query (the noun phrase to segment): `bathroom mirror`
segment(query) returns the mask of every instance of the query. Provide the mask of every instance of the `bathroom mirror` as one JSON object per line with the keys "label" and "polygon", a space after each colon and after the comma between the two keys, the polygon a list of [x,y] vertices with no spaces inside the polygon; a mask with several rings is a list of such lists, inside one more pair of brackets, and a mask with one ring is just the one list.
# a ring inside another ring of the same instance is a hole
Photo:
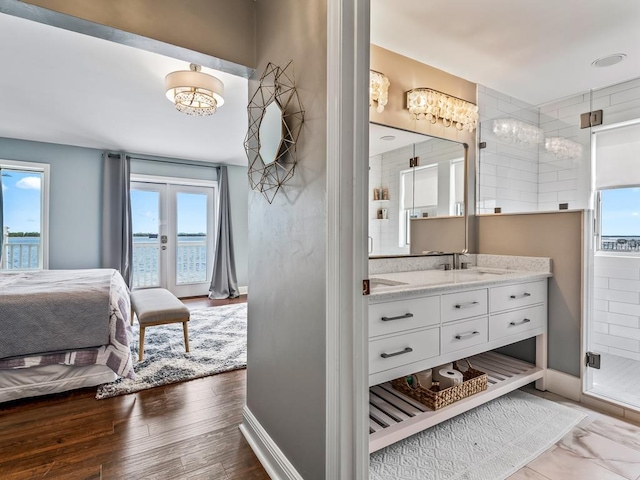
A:
{"label": "bathroom mirror", "polygon": [[270,165],[277,159],[280,151],[283,139],[283,111],[277,100],[274,99],[265,109],[260,123],[259,132],[259,138],[260,144],[259,153],[264,165]]}
{"label": "bathroom mirror", "polygon": [[369,256],[374,257],[438,254],[466,251],[466,210],[466,166],[467,150],[466,145],[452,141],[370,123],[369,194]]}

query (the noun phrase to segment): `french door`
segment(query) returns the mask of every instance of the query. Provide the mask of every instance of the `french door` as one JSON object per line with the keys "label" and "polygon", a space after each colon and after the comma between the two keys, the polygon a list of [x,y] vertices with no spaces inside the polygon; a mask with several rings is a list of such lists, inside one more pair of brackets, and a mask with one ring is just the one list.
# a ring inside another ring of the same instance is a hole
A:
{"label": "french door", "polygon": [[133,233],[133,289],[161,287],[167,289],[179,297],[204,295],[208,293],[211,279],[215,241],[214,233],[215,227],[216,184],[212,181],[205,184],[191,184],[175,179],[160,181],[154,178],[134,177],[131,183],[131,198]]}

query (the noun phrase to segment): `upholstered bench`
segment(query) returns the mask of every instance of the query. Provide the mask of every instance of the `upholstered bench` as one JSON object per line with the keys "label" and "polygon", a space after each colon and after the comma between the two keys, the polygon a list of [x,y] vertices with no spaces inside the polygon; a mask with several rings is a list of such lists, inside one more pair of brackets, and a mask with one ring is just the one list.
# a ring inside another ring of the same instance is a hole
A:
{"label": "upholstered bench", "polygon": [[144,357],[144,348],[145,328],[147,327],[172,323],[182,323],[183,327],[185,347],[186,352],[189,352],[188,333],[187,323],[191,317],[188,308],[176,297],[166,289],[155,288],[135,291],[131,293],[131,323],[133,326],[134,316],[134,311],[137,316],[140,326],[139,361],[142,361]]}

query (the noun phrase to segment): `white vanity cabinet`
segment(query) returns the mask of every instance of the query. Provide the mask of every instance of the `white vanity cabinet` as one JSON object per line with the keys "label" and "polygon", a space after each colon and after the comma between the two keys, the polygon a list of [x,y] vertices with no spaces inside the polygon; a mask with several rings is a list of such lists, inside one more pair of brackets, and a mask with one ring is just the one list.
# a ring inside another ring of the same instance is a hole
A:
{"label": "white vanity cabinet", "polygon": [[[531,382],[535,381],[538,388],[543,389],[546,365],[547,299],[547,278],[533,275],[534,280],[520,278],[516,281],[506,279],[481,288],[462,283],[455,288],[440,289],[440,293],[421,290],[419,295],[409,289],[402,295],[371,297],[369,317],[370,451],[375,451]],[[488,373],[488,389],[441,409],[434,411],[393,389],[389,382],[396,378],[467,357],[474,367]],[[531,364],[493,352],[492,350],[531,337],[536,337],[536,365]]]}

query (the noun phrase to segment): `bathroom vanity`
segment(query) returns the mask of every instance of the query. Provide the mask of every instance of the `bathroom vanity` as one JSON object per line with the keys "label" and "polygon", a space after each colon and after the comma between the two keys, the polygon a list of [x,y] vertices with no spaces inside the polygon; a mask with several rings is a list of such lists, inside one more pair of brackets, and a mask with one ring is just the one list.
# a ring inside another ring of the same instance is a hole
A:
{"label": "bathroom vanity", "polygon": [[[371,289],[369,320],[370,453],[534,381],[539,389],[545,390],[547,314],[547,281],[551,275],[550,260],[478,255],[477,266],[464,270],[426,270],[370,274]],[[488,374],[488,387],[486,391],[471,396],[435,411],[393,389],[390,382],[396,378],[468,357],[473,367]],[[491,351],[497,348],[532,337],[536,337],[536,365]]]}

